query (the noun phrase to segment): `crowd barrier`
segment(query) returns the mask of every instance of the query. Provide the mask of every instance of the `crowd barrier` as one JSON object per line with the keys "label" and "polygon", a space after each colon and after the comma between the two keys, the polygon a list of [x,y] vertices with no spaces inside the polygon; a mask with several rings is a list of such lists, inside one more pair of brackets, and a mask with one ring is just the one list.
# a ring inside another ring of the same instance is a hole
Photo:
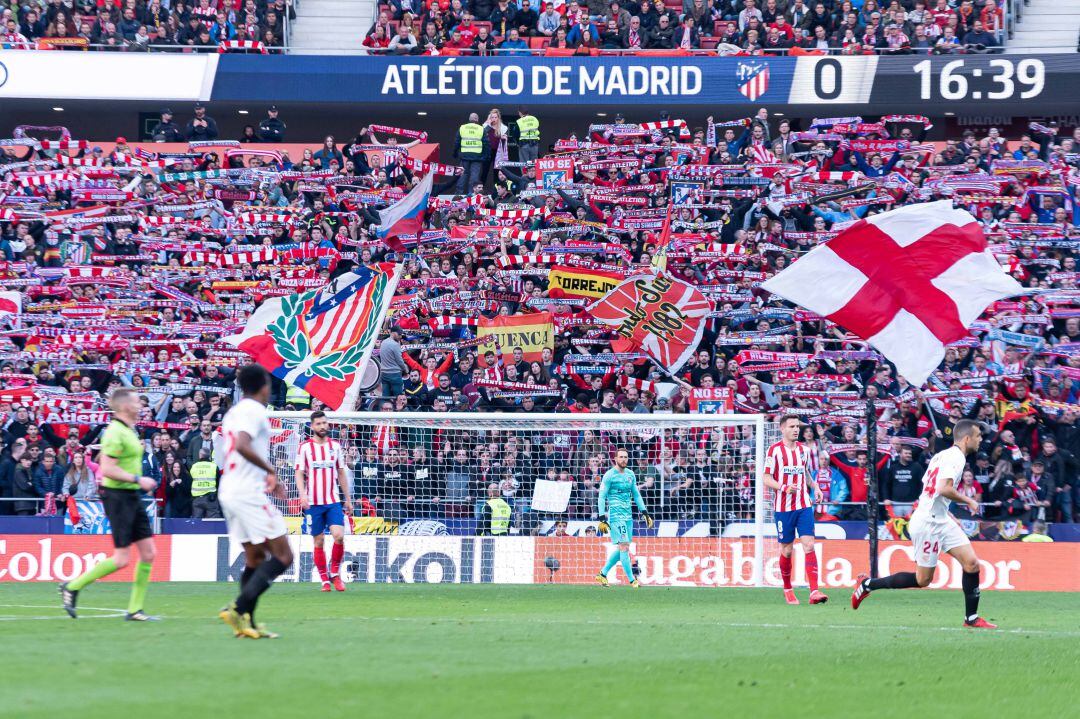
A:
{"label": "crowd barrier", "polygon": [[1052,92],[1052,88],[1080,86],[1080,55],[1043,55],[862,57],[858,56],[749,57],[367,57],[204,55],[148,55],[135,62],[119,53],[35,53],[0,50],[0,98],[257,102],[310,104],[391,102],[405,106],[465,105],[505,102],[534,106],[575,104],[625,108],[635,105],[706,106],[719,115],[764,105],[781,110],[789,106],[827,115],[833,109],[857,106],[860,113],[890,112],[899,106],[918,106],[923,114],[1012,112],[1021,102],[1025,113],[1068,113],[1080,109],[1080,94]]}
{"label": "crowd barrier", "polygon": [[[349,536],[345,540],[344,574],[350,581],[372,583],[491,583],[500,584],[589,583],[606,556],[609,542],[595,538],[553,537]],[[753,539],[724,540],[724,560],[699,539],[648,537],[635,540],[633,549],[644,585],[665,586],[732,587],[751,585]],[[1080,544],[981,543],[976,546],[982,566],[982,588],[994,591],[1080,591]],[[111,537],[99,535],[0,535],[0,582],[56,582],[71,579],[112,553]],[[163,535],[155,538],[158,555],[151,578],[156,581],[236,581],[243,566],[242,548],[222,535]],[[853,587],[857,574],[867,570],[867,544],[856,540],[826,540],[818,543],[822,585],[828,588]],[[314,582],[311,537],[294,535],[288,538],[298,559],[280,581]],[[880,547],[881,574],[912,569],[912,549],[907,542],[883,542]],[[942,559],[933,588],[959,588],[961,571],[954,558]],[[781,584],[776,558],[765,561],[765,582],[773,587]],[[130,581],[131,568],[108,577],[116,581]],[[806,579],[796,574],[796,583]]]}

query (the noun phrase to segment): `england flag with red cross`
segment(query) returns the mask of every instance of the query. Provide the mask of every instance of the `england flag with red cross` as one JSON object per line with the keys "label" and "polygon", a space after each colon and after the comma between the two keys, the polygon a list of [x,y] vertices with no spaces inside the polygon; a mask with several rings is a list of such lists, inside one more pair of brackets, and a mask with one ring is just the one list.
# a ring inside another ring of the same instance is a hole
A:
{"label": "england flag with red cross", "polygon": [[765,62],[745,62],[739,61],[736,71],[739,92],[752,102],[764,95],[769,86],[769,65]]}
{"label": "england flag with red cross", "polygon": [[856,222],[826,244],[818,246],[787,269],[762,284],[762,288],[825,317],[866,340],[897,366],[897,371],[916,386],[921,386],[944,358],[945,346],[969,335],[967,328],[994,301],[1024,292],[1022,286],[1005,273],[988,250],[982,228],[968,212],[954,208],[950,199],[936,202],[907,206]]}

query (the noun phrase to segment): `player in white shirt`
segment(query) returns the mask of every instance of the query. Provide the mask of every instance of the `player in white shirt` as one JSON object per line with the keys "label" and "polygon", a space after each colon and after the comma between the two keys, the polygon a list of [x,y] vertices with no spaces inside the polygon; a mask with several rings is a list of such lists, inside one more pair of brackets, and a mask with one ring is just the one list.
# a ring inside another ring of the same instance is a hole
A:
{"label": "player in white shirt", "polygon": [[958,561],[963,571],[962,586],[965,599],[965,627],[993,629],[997,626],[978,616],[980,573],[979,561],[969,540],[949,510],[950,502],[966,504],[974,514],[979,513],[979,505],[974,499],[958,492],[956,488],[966,466],[967,456],[978,450],[982,437],[982,425],[972,420],[960,420],[953,428],[953,445],[932,458],[923,477],[923,490],[909,521],[908,530],[914,548],[916,572],[901,572],[877,579],[861,574],[852,596],[852,608],[856,610],[872,591],[880,589],[902,589],[929,586],[933,580],[940,553],[948,553]]}
{"label": "player in white shirt", "polygon": [[[302,509],[305,513],[305,525],[313,540],[313,557],[315,566],[321,580],[323,593],[331,591],[331,583],[336,591],[345,591],[346,587],[340,575],[340,567],[344,554],[344,531],[345,517],[352,515],[352,503],[349,497],[349,486],[344,451],[340,443],[329,437],[329,422],[324,412],[316,411],[311,414],[310,425],[311,438],[299,445],[295,465],[295,476]],[[324,535],[328,529],[332,537],[333,545],[329,568],[324,548]]]}
{"label": "player in white shirt", "polygon": [[268,495],[282,496],[282,491],[273,468],[268,459],[271,430],[266,408],[270,393],[270,377],[260,365],[250,364],[238,369],[237,380],[243,398],[225,414],[222,426],[225,444],[224,467],[218,490],[218,497],[232,538],[243,545],[245,553],[245,568],[241,576],[241,592],[234,602],[222,610],[218,616],[234,630],[236,637],[271,638],[277,636],[254,624],[254,611],[259,598],[292,563],[293,555],[286,537],[287,530],[283,517]]}

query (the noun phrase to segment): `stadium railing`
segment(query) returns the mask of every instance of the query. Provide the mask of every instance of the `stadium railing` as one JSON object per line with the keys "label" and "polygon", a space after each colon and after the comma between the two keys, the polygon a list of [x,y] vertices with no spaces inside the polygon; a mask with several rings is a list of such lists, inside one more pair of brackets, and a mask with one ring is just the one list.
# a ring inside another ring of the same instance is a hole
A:
{"label": "stadium railing", "polygon": [[[839,47],[822,50],[799,48],[771,48],[751,53],[743,51],[731,52],[714,46],[686,49],[647,49],[637,50],[593,48],[587,53],[580,53],[573,49],[550,48],[545,45],[523,48],[494,48],[480,53],[470,49],[452,50],[443,49],[436,57],[512,57],[517,56],[550,57],[635,57],[650,58],[673,57],[699,57],[840,56],[851,57],[927,55],[935,54],[929,49],[918,49],[907,52],[896,52],[886,48],[875,48],[858,53],[846,54]],[[35,42],[32,47],[0,43],[0,50],[39,51],[94,51],[144,53],[211,54],[226,52],[233,54],[289,54],[291,50],[291,25],[286,15],[282,45],[262,47],[258,50],[241,48],[225,50],[218,46],[164,45],[139,46],[134,44],[116,45],[89,43],[64,48],[45,46]],[[398,54],[385,49],[374,49],[361,46],[361,40],[344,54],[400,57],[404,58],[431,56],[427,54]],[[976,54],[996,54],[1002,52],[1015,27],[1014,15],[1007,10],[1004,30],[999,32],[998,38],[1001,45],[989,53],[981,51]],[[969,54],[963,45],[949,55]],[[305,48],[306,53],[318,52],[320,48]],[[323,48],[340,53],[341,47]]]}

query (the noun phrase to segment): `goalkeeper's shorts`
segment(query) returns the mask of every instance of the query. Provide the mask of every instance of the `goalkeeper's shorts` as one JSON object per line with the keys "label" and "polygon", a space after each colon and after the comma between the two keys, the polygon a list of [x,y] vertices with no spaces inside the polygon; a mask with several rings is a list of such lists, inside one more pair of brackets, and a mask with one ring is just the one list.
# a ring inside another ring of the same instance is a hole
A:
{"label": "goalkeeper's shorts", "polygon": [[633,520],[630,518],[609,519],[610,535],[612,544],[627,543],[632,542],[633,532]]}

